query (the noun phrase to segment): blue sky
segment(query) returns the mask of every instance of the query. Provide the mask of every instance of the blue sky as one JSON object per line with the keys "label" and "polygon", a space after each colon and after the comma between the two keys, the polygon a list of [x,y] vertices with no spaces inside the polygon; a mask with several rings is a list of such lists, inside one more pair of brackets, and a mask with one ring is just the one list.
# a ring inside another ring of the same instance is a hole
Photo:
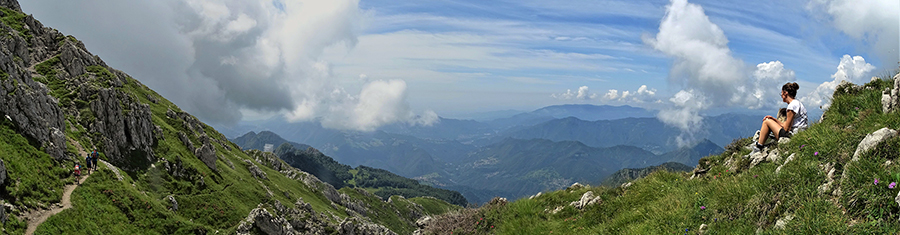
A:
{"label": "blue sky", "polygon": [[[657,108],[650,104],[596,100],[562,100],[550,98],[551,94],[588,86],[591,92],[602,94],[611,89],[622,91],[636,91],[642,84],[659,91],[655,95],[664,101],[679,90],[666,82],[673,59],[643,43],[642,36],[657,34],[669,1],[499,1],[430,1],[425,4],[421,2],[360,1],[360,7],[368,12],[370,20],[355,50],[365,51],[369,40],[396,40],[395,50],[418,50],[431,53],[420,57],[413,57],[405,54],[385,55],[378,59],[397,61],[415,69],[424,68],[442,78],[407,76],[370,67],[359,61],[335,64],[335,71],[346,72],[346,76],[363,73],[370,77],[401,78],[410,84],[410,101],[414,107],[444,110],[451,115],[472,110],[531,109],[544,105],[575,102],[601,104],[627,104]],[[829,22],[827,15],[810,9],[808,1],[690,1],[703,7],[710,21],[722,28],[734,57],[751,66],[764,62],[779,61],[795,72],[798,81],[810,90],[820,83],[831,80],[843,54],[863,56],[869,63],[881,68],[887,67],[861,41],[847,36]],[[441,53],[441,48],[455,48],[459,54],[472,52],[464,55],[448,56]],[[419,40],[429,40],[427,46],[406,46],[397,44],[416,44]],[[443,93],[445,100],[427,99],[436,93]],[[440,85],[447,80],[454,80],[449,87]],[[451,106],[465,104],[466,108]]]}
{"label": "blue sky", "polygon": [[[576,0],[568,1],[479,1],[457,0],[413,1],[353,0],[191,0],[135,1],[84,0],[74,1],[34,0],[21,2],[24,11],[63,33],[74,35],[113,67],[125,71],[207,123],[230,125],[242,120],[283,117],[290,121],[322,121],[323,126],[340,129],[371,130],[387,123],[432,124],[437,116],[465,118],[475,113],[499,110],[531,110],[549,105],[573,103],[627,105],[656,109],[684,120],[720,110],[769,110],[779,105],[778,90],[782,83],[795,80],[802,86],[798,95],[809,107],[826,106],[830,89],[843,78],[860,84],[872,76],[897,69],[900,2],[889,0],[683,1]],[[688,128],[691,124],[670,120],[671,124]]]}

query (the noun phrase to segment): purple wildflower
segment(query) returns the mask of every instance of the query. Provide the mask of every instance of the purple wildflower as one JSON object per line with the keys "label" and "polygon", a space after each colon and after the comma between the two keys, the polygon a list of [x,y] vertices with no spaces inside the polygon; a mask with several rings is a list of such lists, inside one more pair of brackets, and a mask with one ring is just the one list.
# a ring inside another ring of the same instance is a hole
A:
{"label": "purple wildflower", "polygon": [[875,178],[874,183],[876,186],[878,183],[879,182],[877,178]]}
{"label": "purple wildflower", "polygon": [[888,187],[890,189],[894,189],[896,187],[897,183],[895,182],[891,182]]}
{"label": "purple wildflower", "polygon": [[700,208],[701,210],[705,210],[707,208],[705,206],[701,206]]}
{"label": "purple wildflower", "polygon": [[819,153],[818,151],[817,151],[813,154],[817,156]]}
{"label": "purple wildflower", "polygon": [[806,146],[805,145],[805,144],[804,144],[800,146],[800,150],[801,149]]}
{"label": "purple wildflower", "polygon": [[854,108],[857,110],[859,110],[859,108],[857,107]]}

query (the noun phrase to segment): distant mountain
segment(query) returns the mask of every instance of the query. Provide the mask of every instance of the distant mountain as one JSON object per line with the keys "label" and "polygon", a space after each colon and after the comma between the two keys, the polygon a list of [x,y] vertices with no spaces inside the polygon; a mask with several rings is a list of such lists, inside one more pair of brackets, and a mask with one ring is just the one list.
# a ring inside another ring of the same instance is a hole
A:
{"label": "distant mountain", "polygon": [[[406,177],[415,177],[428,174],[442,172],[444,163],[441,159],[452,159],[476,148],[455,141],[438,139],[434,140],[422,139],[403,135],[387,133],[383,131],[366,132],[344,131],[323,128],[320,124],[312,122],[288,123],[278,119],[256,123],[257,128],[275,133],[285,139],[309,145],[332,157],[339,162],[352,166],[362,165],[384,169]],[[436,153],[440,158],[433,157],[430,153]]]}
{"label": "distant mountain", "polygon": [[636,107],[626,105],[620,106],[580,104],[569,104],[565,105],[559,105],[549,106],[530,112],[532,114],[557,118],[575,117],[579,119],[592,121],[601,120],[612,120],[626,118],[655,117],[656,112]]}
{"label": "distant mountain", "polygon": [[268,144],[272,145],[273,149],[285,143],[289,143],[297,149],[306,149],[312,146],[294,142],[290,142],[282,138],[276,134],[272,132],[268,131],[262,131],[258,133],[253,132],[249,132],[237,138],[231,139],[232,142],[239,145],[242,149],[246,150],[250,149],[265,150],[265,146]]}
{"label": "distant mountain", "polygon": [[556,119],[574,117],[583,120],[593,121],[600,120],[612,120],[625,118],[644,117],[655,117],[656,112],[636,107],[628,106],[619,106],[580,104],[568,104],[564,105],[556,105],[544,107],[530,112],[517,114],[511,117],[495,119],[486,123],[500,130],[506,129],[519,126],[529,126]]}
{"label": "distant mountain", "polygon": [[653,172],[660,170],[665,170],[673,172],[685,172],[693,170],[693,168],[684,164],[676,162],[667,162],[660,165],[641,168],[628,168],[622,169],[605,178],[600,185],[610,187],[616,187],[624,183],[632,181],[646,176]]}
{"label": "distant mountain", "polygon": [[[593,147],[607,147],[619,145],[637,146],[655,153],[665,153],[679,148],[677,139],[682,133],[680,129],[664,124],[656,118],[628,118],[613,120],[585,121],[574,117],[556,119],[528,127],[516,128],[500,133],[498,139],[509,137],[520,139],[530,139],[534,138],[547,139],[555,141],[578,141]],[[703,118],[702,128],[696,135],[712,140],[716,145],[725,146],[734,139],[750,136],[760,126],[760,118],[752,115],[725,114],[723,115]]]}
{"label": "distant mountain", "polygon": [[287,142],[278,147],[275,153],[280,159],[291,166],[314,175],[321,180],[338,188],[347,187],[356,187],[365,188],[384,198],[394,195],[400,195],[408,198],[426,196],[434,197],[457,205],[464,206],[468,204],[467,200],[458,192],[442,189],[420,184],[415,180],[403,177],[382,169],[360,166],[355,168],[342,164],[323,154],[314,148],[298,149]]}
{"label": "distant mountain", "polygon": [[621,169],[628,168],[640,168],[668,162],[676,162],[683,165],[696,165],[699,158],[720,153],[725,150],[706,139],[694,146],[682,148],[672,152],[658,155],[637,147],[623,145],[603,148],[591,147],[576,141],[562,141],[556,142],[543,139],[535,139],[525,140],[508,138],[496,144],[484,147],[469,154],[464,164],[457,165],[456,170],[451,173],[452,182],[472,188],[450,187],[467,195],[476,195],[472,198],[491,199],[478,196],[478,190],[489,190],[504,197],[517,198],[543,191],[560,189],[577,182],[591,184],[597,184],[608,176]]}
{"label": "distant mountain", "polygon": [[464,120],[443,118],[439,118],[439,121],[429,126],[414,125],[412,126],[405,123],[396,123],[384,126],[378,129],[387,133],[398,134],[412,136],[423,139],[436,140],[455,140],[465,142],[470,142],[474,140],[490,137],[496,133],[496,130],[488,124],[471,120]]}

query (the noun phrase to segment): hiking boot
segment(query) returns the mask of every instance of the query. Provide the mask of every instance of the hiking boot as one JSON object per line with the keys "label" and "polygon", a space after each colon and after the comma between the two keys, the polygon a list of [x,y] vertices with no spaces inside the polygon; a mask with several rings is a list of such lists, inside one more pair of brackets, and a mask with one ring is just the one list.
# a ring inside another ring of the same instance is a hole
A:
{"label": "hiking boot", "polygon": [[752,147],[751,148],[751,155],[762,151],[763,146],[760,146],[758,143],[754,143]]}

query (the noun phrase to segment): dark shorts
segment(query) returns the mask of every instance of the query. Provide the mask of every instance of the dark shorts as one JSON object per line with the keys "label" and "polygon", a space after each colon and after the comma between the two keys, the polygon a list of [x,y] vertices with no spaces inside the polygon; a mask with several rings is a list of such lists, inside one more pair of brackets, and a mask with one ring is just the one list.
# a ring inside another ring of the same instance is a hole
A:
{"label": "dark shorts", "polygon": [[780,129],[778,136],[779,138],[784,137],[790,138],[791,137],[791,133],[787,131],[783,130],[785,129]]}

